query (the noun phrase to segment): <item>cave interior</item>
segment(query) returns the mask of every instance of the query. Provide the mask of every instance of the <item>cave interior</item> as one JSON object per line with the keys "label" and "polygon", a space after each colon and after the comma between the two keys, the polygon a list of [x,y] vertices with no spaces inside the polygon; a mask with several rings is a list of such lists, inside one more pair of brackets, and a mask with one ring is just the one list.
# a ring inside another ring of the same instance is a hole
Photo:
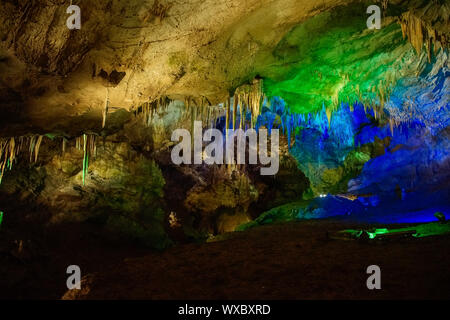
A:
{"label": "cave interior", "polygon": [[[450,297],[450,224],[445,221],[450,217],[450,72],[449,65],[450,2],[446,0],[205,0],[201,1],[145,0],[60,0],[4,0],[0,1],[0,223],[0,298],[91,299],[189,299],[439,298]],[[213,141],[224,148],[236,132],[256,132],[267,132],[268,154],[277,158],[274,174],[262,174],[269,163],[259,154],[251,164],[251,145],[240,154],[218,156],[218,149],[208,153],[208,145],[213,145],[206,132],[220,132]],[[365,289],[366,267],[375,263],[388,270],[383,291]],[[66,266],[78,264],[83,272],[82,290],[66,289]],[[176,130],[184,130],[182,156],[188,162],[175,163],[173,155],[182,142],[174,137]],[[379,27],[369,24],[372,14],[367,8],[374,5],[380,10]]]}

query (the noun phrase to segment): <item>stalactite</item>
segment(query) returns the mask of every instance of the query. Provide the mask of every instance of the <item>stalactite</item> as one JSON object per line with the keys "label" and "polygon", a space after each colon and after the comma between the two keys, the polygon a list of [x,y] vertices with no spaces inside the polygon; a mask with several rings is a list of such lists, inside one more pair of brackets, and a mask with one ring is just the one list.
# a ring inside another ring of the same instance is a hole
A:
{"label": "stalactite", "polygon": [[16,155],[16,150],[15,146],[16,146],[15,142],[15,138],[13,137],[10,139],[9,150],[10,148],[9,152],[8,165],[9,163],[8,169],[10,170],[12,169],[12,165]]}
{"label": "stalactite", "polygon": [[107,90],[105,102],[104,108],[102,113],[103,119],[102,124],[102,128],[105,128],[106,122],[106,118],[108,113],[109,103],[109,88],[107,88]]}
{"label": "stalactite", "polygon": [[159,98],[149,102],[145,102],[141,105],[135,111],[135,116],[142,114],[142,119],[145,126],[150,126],[155,114],[157,114],[161,111],[166,111],[172,100],[165,96]]}
{"label": "stalactite", "polygon": [[[44,135],[33,135],[29,136],[25,136],[6,138],[0,138],[0,184],[6,169],[11,170],[14,162],[19,154],[22,150],[27,151],[30,163],[37,162],[41,146],[43,142]],[[89,158],[94,157],[95,159],[97,153],[96,140],[96,134],[83,134],[83,135],[75,139],[75,147],[79,150],[83,150],[83,186],[85,183],[85,178],[89,164]],[[65,137],[62,137],[62,154],[66,153],[66,147],[67,141]],[[23,148],[28,145],[27,149]]]}
{"label": "stalactite", "polygon": [[392,138],[394,135],[394,124],[393,119],[389,119],[390,130],[391,132]]}
{"label": "stalactite", "polygon": [[240,130],[241,126],[242,114],[239,108],[239,96],[235,94],[233,98],[233,111],[235,115],[234,114],[235,120],[236,123],[237,119],[238,114],[239,116],[239,123],[236,124],[236,125]]}
{"label": "stalactite", "polygon": [[225,135],[226,133],[229,128],[229,110],[228,99],[225,103],[225,121],[226,119],[225,124]]}
{"label": "stalactite", "polygon": [[332,110],[330,108],[326,108],[326,114],[328,122],[328,128],[332,127],[331,126],[331,124]]}
{"label": "stalactite", "polygon": [[96,144],[97,138],[95,134],[83,134],[83,135],[75,139],[76,148],[79,150],[83,150],[83,157],[82,180],[84,186],[87,178],[86,177],[88,173],[89,163],[91,157],[95,158],[97,154],[97,148]]}
{"label": "stalactite", "polygon": [[25,144],[28,143],[29,161],[32,162],[37,162],[38,157],[41,144],[44,136],[42,135],[35,135],[31,136],[25,136],[5,138],[0,139],[0,184],[3,177],[6,169],[11,170],[16,159],[20,151],[22,151]]}
{"label": "stalactite", "polygon": [[291,122],[289,118],[287,119],[286,120],[286,128],[287,138],[288,150],[290,150],[291,138]]}
{"label": "stalactite", "polygon": [[237,110],[236,99],[234,99],[233,102],[233,107],[232,105],[233,110],[232,115],[232,129],[235,130],[236,128],[237,114]]}
{"label": "stalactite", "polygon": [[32,136],[30,139],[29,147],[30,161],[31,163],[32,161],[32,159],[35,146],[36,136]]}
{"label": "stalactite", "polygon": [[230,129],[230,126],[233,130],[234,128],[234,124],[232,125],[230,124],[234,122],[234,120],[232,110],[231,98],[232,97],[228,96],[227,101],[228,110],[229,118],[229,124],[231,125],[226,128],[229,129]]}
{"label": "stalactite", "polygon": [[67,142],[65,138],[63,136],[62,141],[62,155],[64,155],[66,150],[66,144]]}
{"label": "stalactite", "polygon": [[34,152],[34,161],[37,162],[39,152],[41,143],[42,143],[43,136],[41,135],[39,136],[38,136]]}
{"label": "stalactite", "polygon": [[[250,124],[252,128],[255,126],[256,120],[259,116],[264,97],[262,89],[262,80],[255,79],[252,84],[243,85],[236,89],[234,96],[235,104],[237,107],[240,103],[241,109],[240,113],[241,117],[241,121],[240,125],[244,130],[245,123],[245,119],[246,109],[249,109],[251,116]],[[236,119],[235,115],[233,119]],[[234,109],[233,114],[234,116]]]}
{"label": "stalactite", "polygon": [[81,145],[82,145],[81,141],[82,143],[82,139],[81,137],[77,137],[76,140],[76,148],[77,150],[81,150]]}
{"label": "stalactite", "polygon": [[209,122],[209,115],[210,107],[207,102],[207,99],[204,97],[202,97],[202,121],[206,121],[207,125]]}
{"label": "stalactite", "polygon": [[245,129],[246,119],[247,111],[246,113],[247,107],[247,105],[246,94],[242,94],[239,99],[241,103],[241,112],[242,118],[241,125],[241,129]]}
{"label": "stalactite", "polygon": [[274,122],[276,118],[276,116],[275,115],[271,113],[268,118],[268,134],[271,135],[271,131],[273,127]]}
{"label": "stalactite", "polygon": [[86,134],[83,134],[83,142],[84,140],[83,149],[83,168],[82,177],[83,185],[85,185],[85,178],[87,170],[88,165],[88,161],[87,144],[87,138]]}
{"label": "stalactite", "polygon": [[0,184],[2,180],[4,175],[5,170],[7,169],[11,170],[12,168],[13,163],[15,159],[17,150],[16,149],[15,139],[13,136],[12,138],[8,138],[0,140]]}
{"label": "stalactite", "polygon": [[[187,97],[185,102],[187,107],[188,111],[190,111],[190,127],[191,133],[193,133],[194,129],[195,115],[195,111],[194,107],[191,102],[191,97]],[[194,144],[194,138],[193,134],[191,134],[191,146],[195,145]]]}
{"label": "stalactite", "polygon": [[251,91],[252,99],[252,127],[255,120],[258,116],[260,114],[260,110],[262,103],[263,94],[262,89],[262,80],[255,80],[253,84],[253,90]]}
{"label": "stalactite", "polygon": [[145,102],[147,103],[144,103],[144,115],[143,117],[144,125],[148,127],[151,122],[152,117],[152,113],[151,106],[149,102]]}
{"label": "stalactite", "polygon": [[[432,4],[431,2],[420,12],[414,12],[408,11],[402,15],[399,22],[401,26],[403,37],[408,39],[419,55],[421,53],[424,46],[425,45],[427,51],[428,61],[431,62],[432,52],[436,53],[439,48],[448,48],[448,41],[447,36],[443,31],[442,33],[432,27],[426,20],[432,21],[438,21],[440,17],[433,16],[432,19],[425,17],[429,14]],[[442,8],[440,15],[446,15],[445,8]],[[448,23],[448,15],[447,18],[443,17]]]}
{"label": "stalactite", "polygon": [[211,118],[211,107],[210,105],[207,109],[207,123],[209,127],[212,127],[210,120]]}

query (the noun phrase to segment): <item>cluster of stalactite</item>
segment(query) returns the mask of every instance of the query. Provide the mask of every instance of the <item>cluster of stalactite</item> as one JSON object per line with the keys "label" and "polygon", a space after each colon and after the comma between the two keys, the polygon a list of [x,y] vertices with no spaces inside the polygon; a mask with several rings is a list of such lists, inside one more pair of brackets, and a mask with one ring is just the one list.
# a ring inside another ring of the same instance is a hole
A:
{"label": "cluster of stalactite", "polygon": [[[340,106],[335,110],[331,111],[331,108],[326,108],[324,104],[321,110],[306,114],[301,114],[290,111],[288,106],[283,104],[282,107],[278,106],[276,111],[270,107],[270,101],[266,100],[264,105],[272,111],[263,114],[258,117],[255,127],[256,130],[263,126],[267,128],[269,135],[274,127],[278,128],[282,134],[286,137],[288,148],[289,150],[295,143],[295,135],[297,131],[306,128],[318,128],[323,132],[327,134],[331,126],[330,122],[333,113],[343,108],[347,108],[353,113],[356,106],[363,109],[365,114],[374,119],[388,125],[392,136],[397,131],[402,133],[402,128],[414,125],[414,119],[418,118],[414,113],[414,109],[411,101],[406,101],[405,108],[408,108],[406,104],[410,104],[411,116],[409,119],[401,121],[395,115],[385,112],[384,103],[370,103],[372,102],[363,103],[356,101],[353,103],[342,102]],[[390,91],[387,89],[379,89],[386,90],[379,94],[384,94],[387,101]],[[326,126],[328,120],[328,129]]]}
{"label": "cluster of stalactite", "polygon": [[201,97],[197,99],[194,97],[188,96],[184,98],[185,111],[184,116],[190,117],[191,121],[191,125],[193,126],[194,121],[199,120],[208,124],[212,125],[214,120],[219,116],[218,108],[214,108],[209,101],[205,97]]}
{"label": "cluster of stalactite", "polygon": [[[360,88],[358,84],[355,89],[356,98],[358,98],[354,102],[358,101],[365,105],[369,107],[374,108],[375,104],[373,102],[373,98],[375,97],[377,98],[379,107],[378,110],[374,110],[375,115],[377,111],[381,111],[389,100],[395,81],[390,81],[388,79],[381,81],[377,84],[370,87],[368,91],[363,93]],[[352,102],[349,99],[346,101],[342,101],[349,103]]]}
{"label": "cluster of stalactite", "polygon": [[[83,166],[82,177],[83,185],[85,185],[87,173],[88,173],[89,161],[90,157],[96,157],[97,153],[97,148],[96,144],[97,136],[94,134],[83,134],[83,135],[75,139],[76,148],[79,150],[83,150]],[[65,150],[65,140],[63,137],[63,153]]]}
{"label": "cluster of stalactite", "polygon": [[417,107],[417,105],[411,97],[409,97],[403,101],[402,106],[402,111],[397,108],[389,108],[389,121],[393,122],[397,126],[403,123],[406,124],[410,123],[414,121],[418,121],[426,124],[426,114],[421,109]]}
{"label": "cluster of stalactite", "polygon": [[[184,109],[183,119],[190,118],[190,126],[191,132],[194,132],[194,123],[199,120],[203,123],[206,121],[207,126],[211,128],[215,126],[217,119],[221,114],[222,110],[221,106],[212,106],[208,99],[204,97],[197,98],[189,96],[184,98],[185,111]],[[193,145],[194,136],[191,134],[191,144]]]}
{"label": "cluster of stalactite", "polygon": [[262,88],[262,80],[255,79],[252,84],[245,84],[236,89],[234,96],[228,96],[223,103],[213,106],[206,97],[194,98],[196,97],[185,97],[184,104],[186,108],[185,115],[189,117],[191,121],[192,132],[193,130],[194,122],[199,121],[206,122],[208,127],[214,127],[220,117],[225,117],[225,129],[245,129],[251,127],[255,127],[256,121],[260,113],[261,107],[265,97]]}
{"label": "cluster of stalactite", "polygon": [[135,116],[142,115],[143,119],[143,123],[147,126],[151,126],[150,125],[154,116],[159,113],[158,112],[167,110],[168,107],[172,101],[172,100],[165,96],[164,96],[157,99],[149,102],[145,102],[134,111]]}
{"label": "cluster of stalactite", "polygon": [[[36,163],[38,159],[39,151],[45,135],[35,135],[32,135],[16,137],[0,138],[0,184],[6,171],[7,170],[11,170],[15,161],[19,158],[19,156],[27,151],[30,163]],[[97,148],[96,143],[97,139],[97,135],[93,134],[84,134],[79,137],[75,138],[75,147],[79,150],[83,150],[83,183],[84,185],[88,169],[90,156],[96,158],[97,152]],[[66,152],[68,139],[65,137],[61,137],[62,141],[62,155]]]}
{"label": "cluster of stalactite", "polygon": [[[377,119],[385,113],[383,111],[385,106],[389,101],[389,99],[396,82],[393,75],[387,75],[387,78],[379,81],[379,82],[362,91],[358,83],[356,86],[352,86],[352,93],[348,95],[348,91],[338,92],[331,98],[331,103],[325,105],[324,101],[323,107],[328,120],[328,125],[330,128],[333,113],[339,109],[343,104],[349,104],[351,110],[353,108],[353,104],[359,102],[363,104],[366,109],[372,109],[374,113],[374,117]],[[344,82],[345,86],[349,83],[349,75],[346,74],[341,76]],[[318,109],[316,112],[320,112]]]}
{"label": "cluster of stalactite", "polygon": [[[265,98],[262,88],[262,80],[256,79],[252,83],[243,85],[236,89],[233,96],[228,96],[225,101],[216,105],[212,105],[206,97],[195,97],[187,96],[184,100],[185,110],[182,118],[190,120],[191,133],[194,132],[194,127],[195,121],[201,121],[204,127],[215,128],[221,118],[225,120],[225,126],[223,126],[225,142],[227,138],[227,134],[226,130],[232,130],[253,128],[256,126],[258,117],[260,114],[262,105]],[[229,169],[242,166],[240,165],[224,164]],[[194,135],[190,135],[192,139],[191,143],[193,144]]]}
{"label": "cluster of stalactite", "polygon": [[[249,128],[255,128],[257,129],[258,119],[261,113],[262,106],[266,98],[263,92],[262,81],[261,79],[254,79],[251,84],[245,84],[237,88],[233,96],[228,98],[223,105],[225,114],[225,129],[237,130],[238,129],[246,130]],[[245,164],[228,164],[227,167],[228,171],[235,170],[233,169],[242,170],[245,168]],[[225,141],[227,138],[227,132],[225,132]]]}
{"label": "cluster of stalactite", "polygon": [[[207,99],[202,97],[200,98],[186,97],[184,103],[186,107],[186,111],[185,115],[191,119],[191,133],[194,129],[194,122],[200,120],[208,123],[208,126],[212,127],[216,124],[219,117],[225,117],[225,129],[232,129],[230,130],[254,128],[257,130],[263,126],[267,128],[270,135],[275,123],[286,137],[288,142],[288,148],[290,148],[292,139],[295,135],[297,128],[303,127],[313,119],[326,115],[328,122],[328,126],[330,129],[333,113],[337,110],[344,104],[348,104],[351,110],[353,108],[353,104],[358,102],[362,104],[366,113],[372,112],[373,117],[378,120],[383,118],[389,122],[393,135],[394,128],[400,125],[397,120],[387,118],[384,108],[389,99],[394,82],[388,79],[383,80],[371,87],[363,93],[358,86],[354,89],[355,93],[354,101],[349,97],[338,99],[332,104],[328,106],[323,105],[322,110],[318,110],[314,113],[305,115],[292,113],[286,108],[278,120],[276,112],[261,114],[261,109],[264,104],[270,109],[271,102],[264,94],[262,88],[262,80],[255,79],[252,84],[243,85],[236,89],[234,96],[227,97],[226,101],[216,106],[211,106]],[[226,140],[226,132],[224,132]]]}
{"label": "cluster of stalactite", "polygon": [[[261,107],[265,97],[262,88],[262,80],[255,79],[252,84],[243,85],[236,89],[232,103],[230,98],[225,102],[226,122],[226,127],[234,130],[238,128],[243,130],[248,125],[253,128],[255,125],[257,117],[260,115]],[[247,123],[247,115],[250,115],[249,123]]]}
{"label": "cluster of stalactite", "polygon": [[[449,43],[448,34],[439,31],[434,28],[415,13],[408,11],[401,16],[400,20],[403,36],[404,38],[408,38],[417,53],[421,54],[424,44],[426,48],[429,62],[431,63],[432,53],[436,54],[440,48],[448,48]],[[447,17],[444,20],[444,24],[448,25],[448,9],[443,5],[440,14],[445,14],[446,10]],[[429,9],[424,8],[424,13]]]}
{"label": "cluster of stalactite", "polygon": [[0,184],[2,180],[6,169],[11,170],[15,161],[20,152],[26,149],[29,153],[29,158],[30,162],[37,162],[38,157],[41,144],[43,139],[43,135],[33,135],[29,136],[25,136],[5,138],[0,138]]}

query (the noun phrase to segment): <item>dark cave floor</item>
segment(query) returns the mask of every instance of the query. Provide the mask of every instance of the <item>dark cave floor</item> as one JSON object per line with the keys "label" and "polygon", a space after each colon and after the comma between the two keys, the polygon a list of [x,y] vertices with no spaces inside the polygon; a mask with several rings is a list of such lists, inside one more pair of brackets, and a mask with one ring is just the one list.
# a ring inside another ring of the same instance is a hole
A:
{"label": "dark cave floor", "polygon": [[[76,225],[55,228],[43,232],[31,225],[27,231],[27,237],[39,239],[24,243],[22,253],[7,251],[5,244],[9,234],[4,228],[0,234],[3,243],[0,247],[0,299],[60,299],[66,292],[66,267],[74,263],[80,266],[83,275],[89,274],[87,281],[83,282],[83,290],[66,293],[65,298],[100,299],[313,299],[450,299],[450,236],[445,236],[376,243],[368,243],[327,239],[326,233],[349,228],[364,228],[369,226],[331,219],[284,223],[259,227],[242,232],[229,234],[226,240],[201,244],[183,244],[161,252],[153,252],[127,243],[106,241],[93,229],[88,226]],[[372,264],[380,265],[382,289],[371,291],[366,288],[366,268]],[[14,232],[16,239],[24,238],[24,234]]]}

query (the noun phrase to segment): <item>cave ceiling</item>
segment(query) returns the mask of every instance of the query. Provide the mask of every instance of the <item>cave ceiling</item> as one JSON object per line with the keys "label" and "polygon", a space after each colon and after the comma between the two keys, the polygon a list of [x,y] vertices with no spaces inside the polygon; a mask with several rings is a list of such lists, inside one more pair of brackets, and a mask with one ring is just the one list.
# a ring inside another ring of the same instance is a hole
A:
{"label": "cave ceiling", "polygon": [[[66,26],[68,1],[20,0],[1,0],[0,5],[0,87],[1,136],[10,136],[38,132],[61,132],[69,135],[88,130],[101,130],[103,109],[108,99],[111,112],[121,109],[132,112],[143,103],[164,97],[182,100],[187,97],[202,98],[212,104],[223,102],[241,85],[257,77],[265,78],[265,90],[268,95],[283,95],[296,111],[305,113],[353,96],[356,90],[377,92],[380,81],[398,81],[399,75],[406,76],[413,74],[411,53],[417,46],[429,40],[442,46],[448,46],[448,1],[409,1],[389,0],[389,9],[383,23],[384,27],[379,33],[370,33],[365,26],[367,15],[364,11],[358,17],[356,10],[367,8],[367,1],[333,0],[204,0],[200,1],[146,0],[118,0],[74,1],[81,9],[81,30],[69,30]],[[424,32],[415,33],[414,24],[418,20]]]}

